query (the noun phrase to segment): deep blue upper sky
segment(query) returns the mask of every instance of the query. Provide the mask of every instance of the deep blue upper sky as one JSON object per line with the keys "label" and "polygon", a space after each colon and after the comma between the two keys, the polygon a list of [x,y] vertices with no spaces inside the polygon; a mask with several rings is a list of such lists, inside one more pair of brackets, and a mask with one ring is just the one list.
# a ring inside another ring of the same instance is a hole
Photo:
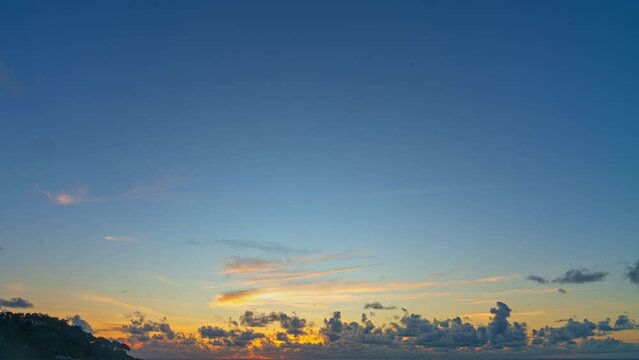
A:
{"label": "deep blue upper sky", "polygon": [[[420,1],[212,2],[113,1],[108,3],[6,1],[0,7],[0,245],[3,249],[0,281],[28,281],[37,277],[25,269],[42,266],[79,288],[92,275],[118,274],[151,268],[180,277],[202,279],[231,252],[191,253],[184,263],[167,261],[185,250],[186,243],[231,239],[271,242],[296,249],[362,252],[374,279],[415,279],[428,274],[462,268],[484,276],[548,271],[551,275],[575,266],[616,270],[639,254],[639,121],[639,23],[637,19],[638,2],[547,1],[435,2]],[[138,238],[129,255],[102,242],[105,235]],[[78,204],[57,207],[45,194],[75,195]],[[619,271],[613,283],[621,287]]]}

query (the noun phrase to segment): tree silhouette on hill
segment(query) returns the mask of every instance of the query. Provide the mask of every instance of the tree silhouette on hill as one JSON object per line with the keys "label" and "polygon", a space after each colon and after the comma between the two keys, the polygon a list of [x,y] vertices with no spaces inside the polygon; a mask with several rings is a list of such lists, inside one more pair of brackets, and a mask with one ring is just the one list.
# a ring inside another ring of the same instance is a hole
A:
{"label": "tree silhouette on hill", "polygon": [[85,332],[78,326],[72,326],[65,320],[38,313],[14,313],[7,311],[0,311],[0,360],[36,360],[65,359],[102,360],[136,360],[127,354],[130,349],[127,345],[90,334]]}

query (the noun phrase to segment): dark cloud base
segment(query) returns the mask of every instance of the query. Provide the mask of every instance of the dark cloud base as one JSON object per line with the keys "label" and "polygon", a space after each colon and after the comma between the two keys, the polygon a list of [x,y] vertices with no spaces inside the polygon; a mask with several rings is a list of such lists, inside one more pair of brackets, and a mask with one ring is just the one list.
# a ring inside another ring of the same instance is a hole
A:
{"label": "dark cloud base", "polygon": [[[490,309],[491,317],[488,325],[476,326],[459,317],[443,320],[430,320],[407,311],[395,321],[388,324],[376,325],[363,313],[358,321],[345,321],[339,311],[335,311],[318,328],[297,315],[280,312],[262,313],[247,311],[236,320],[230,320],[227,327],[204,325],[199,328],[197,334],[186,334],[174,332],[164,318],[158,322],[147,320],[143,314],[136,313],[131,316],[130,323],[121,328],[128,336],[121,340],[131,344],[135,356],[158,359],[176,357],[198,359],[226,357],[267,357],[308,359],[417,358],[429,357],[462,358],[530,358],[566,356],[611,356],[616,357],[639,356],[639,345],[626,343],[604,336],[617,331],[639,329],[637,323],[625,315],[618,316],[615,320],[607,319],[597,322],[568,319],[558,327],[547,326],[540,329],[528,329],[526,323],[510,321],[512,310],[508,305],[498,301],[496,306]],[[303,343],[302,339],[306,334],[322,340],[321,343]]]}
{"label": "dark cloud base", "polygon": [[0,299],[0,309],[1,307],[10,308],[22,308],[22,309],[34,307],[33,303],[27,300],[20,297],[13,297],[15,298],[7,299]]}

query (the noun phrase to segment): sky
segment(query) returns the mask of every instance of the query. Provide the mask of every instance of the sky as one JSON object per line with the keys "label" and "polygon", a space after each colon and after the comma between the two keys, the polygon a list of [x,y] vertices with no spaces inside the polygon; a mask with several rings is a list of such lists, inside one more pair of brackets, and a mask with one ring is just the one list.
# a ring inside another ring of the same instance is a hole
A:
{"label": "sky", "polygon": [[[86,323],[95,334],[119,339],[135,346],[134,354],[151,358],[204,358],[217,354],[348,357],[356,353],[419,356],[446,348],[468,357],[524,349],[522,354],[607,352],[639,354],[639,267],[639,131],[638,2],[629,1],[294,1],[161,1],[57,2],[5,1],[0,6],[0,307],[14,311],[35,311]],[[473,343],[439,346],[427,340],[427,328],[446,338],[453,327],[433,321],[458,317],[472,327]],[[574,329],[621,316],[620,326],[599,324],[584,333]],[[290,326],[292,319],[304,320],[302,326]],[[362,313],[375,324],[369,331]]]}

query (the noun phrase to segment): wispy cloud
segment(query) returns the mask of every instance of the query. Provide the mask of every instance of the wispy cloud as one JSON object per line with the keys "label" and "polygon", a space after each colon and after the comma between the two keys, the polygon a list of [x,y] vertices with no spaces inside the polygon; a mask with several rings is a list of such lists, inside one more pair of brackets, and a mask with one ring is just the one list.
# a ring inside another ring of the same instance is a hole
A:
{"label": "wispy cloud", "polygon": [[156,281],[161,283],[171,285],[175,285],[175,282],[168,278],[164,276],[160,275],[151,275],[151,278]]}
{"label": "wispy cloud", "polygon": [[380,284],[331,281],[315,281],[317,282],[291,283],[269,287],[245,289],[236,291],[232,291],[219,294],[210,305],[215,306],[225,306],[279,304],[289,304],[299,306],[315,306],[319,304],[328,304],[339,301],[354,301],[359,299],[361,294],[370,294],[396,290],[419,288],[419,284],[409,283],[399,284]]}
{"label": "wispy cloud", "polygon": [[87,300],[108,304],[115,306],[132,310],[137,310],[156,315],[163,315],[147,307],[133,304],[111,297],[103,295],[95,294],[89,294],[80,294],[80,298]]}
{"label": "wispy cloud", "polygon": [[296,249],[284,246],[280,244],[269,242],[259,242],[250,240],[232,239],[224,239],[222,240],[217,240],[213,243],[220,245],[237,248],[250,249],[255,249],[260,250],[265,252],[278,253],[308,253],[308,250]]}
{"label": "wispy cloud", "polygon": [[266,283],[281,282],[304,279],[321,277],[336,274],[357,271],[367,267],[361,266],[354,266],[352,267],[348,267],[332,269],[320,271],[293,272],[277,273],[268,273],[257,276],[245,282],[246,284],[251,285]]}
{"label": "wispy cloud", "polygon": [[267,260],[250,258],[236,257],[232,257],[226,261],[222,272],[227,275],[234,274],[247,274],[262,273],[268,271],[272,271],[280,269],[283,265],[285,261],[275,260]]}
{"label": "wispy cloud", "polygon": [[79,188],[71,190],[63,190],[58,192],[54,192],[48,191],[41,189],[36,183],[36,191],[42,194],[47,197],[49,201],[55,204],[60,205],[72,205],[81,203],[89,200],[88,193],[86,190],[87,189]]}
{"label": "wispy cloud", "polygon": [[109,235],[104,237],[104,240],[112,242],[136,242],[138,239],[136,237],[130,236],[121,236],[123,235],[118,236],[114,235]]}
{"label": "wispy cloud", "polygon": [[423,298],[431,296],[443,296],[444,293],[432,294],[424,293],[411,295],[411,291],[434,287],[455,286],[493,282],[501,282],[511,280],[511,276],[494,277],[468,280],[441,282],[405,282],[383,283],[359,282],[348,282],[336,280],[328,281],[294,282],[279,284],[274,286],[258,288],[252,288],[226,292],[217,295],[209,305],[213,307],[218,306],[236,306],[276,304],[285,304],[301,306],[316,306],[320,304],[327,304],[340,301],[358,301],[376,294],[383,299],[385,295],[392,299],[405,298]]}
{"label": "wispy cloud", "polygon": [[0,60],[0,87],[8,90],[12,92],[18,92],[22,91],[24,87],[15,79],[14,74],[14,70],[7,68],[2,60]]}

